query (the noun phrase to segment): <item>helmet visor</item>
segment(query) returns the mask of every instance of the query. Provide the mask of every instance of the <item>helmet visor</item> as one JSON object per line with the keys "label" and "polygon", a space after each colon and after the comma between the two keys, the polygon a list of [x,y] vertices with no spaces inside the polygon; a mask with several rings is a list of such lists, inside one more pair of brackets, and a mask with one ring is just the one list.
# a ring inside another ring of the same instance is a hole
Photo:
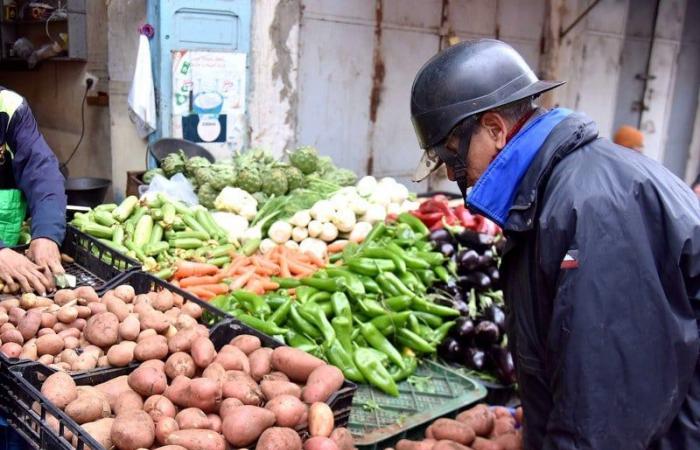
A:
{"label": "helmet visor", "polygon": [[412,178],[413,183],[422,181],[442,166],[443,162],[439,155],[439,151],[436,147],[443,147],[445,143],[441,143],[436,146],[425,151],[422,156]]}

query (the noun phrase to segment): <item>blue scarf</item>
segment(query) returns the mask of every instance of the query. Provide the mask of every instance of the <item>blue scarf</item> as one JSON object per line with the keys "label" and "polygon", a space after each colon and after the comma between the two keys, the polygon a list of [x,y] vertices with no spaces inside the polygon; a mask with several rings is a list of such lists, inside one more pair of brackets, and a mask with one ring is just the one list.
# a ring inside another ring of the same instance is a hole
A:
{"label": "blue scarf", "polygon": [[516,135],[502,150],[479,179],[466,199],[467,206],[492,220],[502,227],[506,221],[520,182],[544,142],[554,127],[567,117],[573,111],[563,108],[556,108],[534,119],[523,128]]}

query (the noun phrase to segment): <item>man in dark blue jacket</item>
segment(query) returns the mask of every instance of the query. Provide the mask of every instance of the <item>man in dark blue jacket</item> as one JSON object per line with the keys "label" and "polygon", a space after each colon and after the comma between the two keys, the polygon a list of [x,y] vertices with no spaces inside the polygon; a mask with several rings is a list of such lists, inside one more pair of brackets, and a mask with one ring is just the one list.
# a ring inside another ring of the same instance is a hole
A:
{"label": "man in dark blue jacket", "polygon": [[560,108],[547,111],[532,104],[536,96],[563,83],[540,81],[516,51],[501,41],[483,40],[461,43],[438,54],[424,65],[414,81],[411,106],[413,122],[422,148],[427,149],[415,178],[423,178],[443,162],[464,194],[467,206],[499,223],[508,239],[501,270],[508,313],[508,341],[514,356],[524,414],[524,448],[528,450],[700,449],[700,375],[698,318],[700,314],[700,210],[697,199],[688,187],[657,162],[598,137],[597,125],[585,115]]}
{"label": "man in dark blue jacket", "polygon": [[[55,156],[40,133],[31,111],[25,100],[15,92],[0,87],[0,277],[5,283],[19,285],[24,291],[35,290],[42,295],[53,286],[53,275],[62,272],[59,248],[65,233],[65,221],[66,199],[63,179]],[[26,217],[28,203],[31,220],[31,241],[28,254],[29,258],[9,248],[17,243],[22,222]]]}

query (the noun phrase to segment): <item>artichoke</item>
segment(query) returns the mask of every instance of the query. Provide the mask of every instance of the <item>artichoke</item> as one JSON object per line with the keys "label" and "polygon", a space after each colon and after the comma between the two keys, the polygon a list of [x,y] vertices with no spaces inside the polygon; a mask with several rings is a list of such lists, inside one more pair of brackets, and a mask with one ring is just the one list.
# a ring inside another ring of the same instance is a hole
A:
{"label": "artichoke", "polygon": [[315,172],[318,168],[319,157],[316,148],[308,146],[298,148],[296,151],[289,153],[289,159],[292,165],[300,169],[305,174],[309,174]]}
{"label": "artichoke", "polygon": [[317,172],[321,174],[325,174],[331,171],[335,170],[335,166],[330,156],[322,156],[318,158]]}
{"label": "artichoke", "polygon": [[338,168],[330,171],[324,174],[322,178],[327,181],[337,184],[341,186],[353,186],[357,181],[357,175],[352,171],[348,169]]}
{"label": "artichoke", "polygon": [[213,209],[215,200],[218,195],[220,191],[216,189],[209,183],[204,183],[199,189],[197,193],[199,200],[200,204],[208,209]]}
{"label": "artichoke", "polygon": [[210,167],[202,167],[195,170],[195,177],[198,185],[203,185],[212,181],[215,177],[215,171]]}
{"label": "artichoke", "polygon": [[170,177],[178,173],[182,173],[185,169],[185,155],[182,150],[178,150],[178,152],[172,153],[167,156],[162,160],[160,164],[166,176]]}
{"label": "artichoke", "polygon": [[156,168],[155,169],[151,169],[145,172],[142,177],[142,181],[145,183],[149,184],[156,175],[166,176],[162,168]]}
{"label": "artichoke", "polygon": [[200,156],[196,156],[191,158],[185,162],[185,172],[187,176],[192,177],[196,175],[196,169],[209,167],[212,164],[205,158]]}
{"label": "artichoke", "polygon": [[246,191],[253,194],[261,190],[262,185],[261,177],[257,169],[252,168],[248,167],[241,167],[238,173],[236,181],[237,186]]}
{"label": "artichoke", "polygon": [[262,190],[265,194],[279,196],[285,195],[288,189],[288,183],[284,169],[278,168],[274,168],[264,173],[262,184]]}
{"label": "artichoke", "polygon": [[304,187],[305,183],[305,179],[303,174],[299,168],[292,166],[288,166],[284,168],[284,172],[286,177],[289,191],[299,188]]}
{"label": "artichoke", "polygon": [[220,190],[227,186],[235,186],[236,182],[236,171],[234,167],[235,166],[228,165],[218,168],[215,172],[215,176],[211,183],[214,188]]}

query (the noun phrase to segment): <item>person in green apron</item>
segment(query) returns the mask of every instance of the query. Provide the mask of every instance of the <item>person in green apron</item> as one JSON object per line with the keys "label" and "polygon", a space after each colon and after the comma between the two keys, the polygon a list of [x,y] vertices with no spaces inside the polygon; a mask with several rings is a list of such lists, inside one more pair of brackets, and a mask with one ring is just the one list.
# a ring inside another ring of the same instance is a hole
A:
{"label": "person in green apron", "polygon": [[[60,172],[57,159],[38,129],[36,121],[26,101],[13,91],[0,87],[0,279],[6,283],[19,285],[24,291],[34,291],[42,295],[53,288],[53,274],[62,273],[59,246],[65,235],[65,221],[66,199],[63,177]],[[18,243],[21,226],[28,213],[31,218],[31,242],[26,256],[11,249]]]}

